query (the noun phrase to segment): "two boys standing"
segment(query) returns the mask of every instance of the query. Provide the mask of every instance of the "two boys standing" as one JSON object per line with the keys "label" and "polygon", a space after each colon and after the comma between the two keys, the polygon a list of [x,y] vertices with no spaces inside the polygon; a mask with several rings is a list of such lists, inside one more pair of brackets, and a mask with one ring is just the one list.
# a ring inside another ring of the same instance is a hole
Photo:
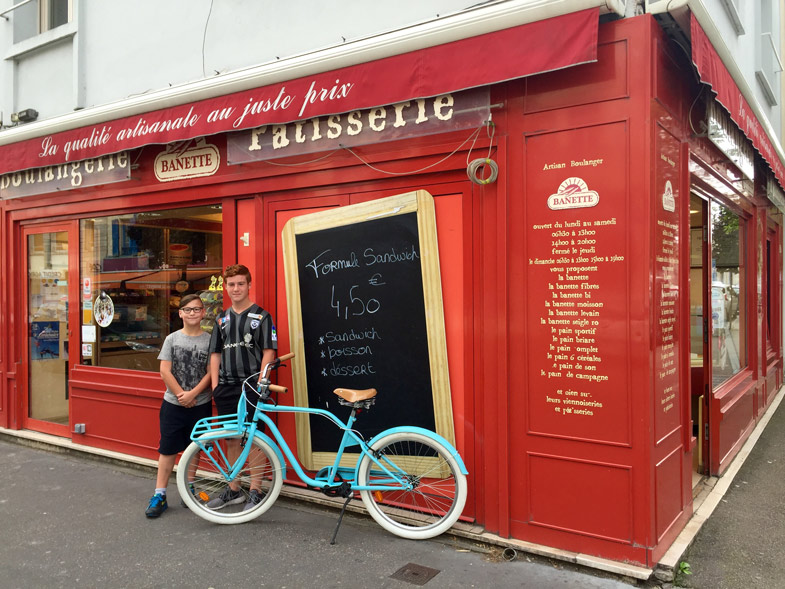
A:
{"label": "two boys standing", "polygon": [[[214,400],[218,415],[235,413],[242,393],[242,384],[251,375],[261,371],[266,364],[274,360],[277,347],[276,331],[270,314],[250,300],[251,273],[246,266],[234,265],[226,268],[224,275],[224,286],[232,304],[230,308],[217,318],[211,334],[202,331],[200,325],[204,315],[204,305],[197,294],[186,295],[180,300],[179,315],[183,322],[183,328],[167,336],[159,355],[161,375],[167,388],[160,412],[160,429],[159,458],[155,492],[145,513],[148,518],[158,517],[167,509],[166,488],[178,454],[190,444],[190,434],[197,420],[212,415],[211,396]],[[209,502],[207,506],[216,509],[246,501],[242,491],[228,486],[223,493]],[[251,488],[245,509],[250,508],[260,500],[259,490]]]}

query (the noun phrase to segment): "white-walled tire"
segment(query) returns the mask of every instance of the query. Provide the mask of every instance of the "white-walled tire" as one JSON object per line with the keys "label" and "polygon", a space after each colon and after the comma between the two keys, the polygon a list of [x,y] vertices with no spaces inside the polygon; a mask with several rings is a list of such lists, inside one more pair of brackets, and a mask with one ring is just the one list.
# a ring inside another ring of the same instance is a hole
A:
{"label": "white-walled tire", "polygon": [[[247,522],[263,514],[273,505],[281,490],[282,484],[282,467],[277,452],[263,439],[256,437],[246,442],[254,444],[246,461],[236,478],[239,482],[242,500],[218,509],[210,508],[206,504],[220,496],[229,483],[215,464],[227,472],[231,469],[225,458],[228,454],[227,445],[232,443],[239,444],[241,438],[235,433],[227,430],[210,434],[213,460],[204,455],[198,444],[192,442],[183,453],[177,469],[177,485],[181,498],[190,509],[199,516],[208,521],[221,524],[235,524]],[[261,488],[261,501],[248,510],[244,510],[252,483],[255,488]],[[220,447],[224,454],[217,451]]]}
{"label": "white-walled tire", "polygon": [[[372,449],[377,459],[389,469],[411,481],[413,488],[383,491],[360,491],[361,497],[369,513],[377,523],[393,534],[410,539],[428,539],[443,533],[457,521],[463,510],[467,495],[466,478],[450,451],[437,441],[417,432],[396,432],[383,437],[374,443]],[[371,458],[364,454],[358,469],[358,485],[380,484],[384,480],[389,482],[389,476],[381,471]]]}

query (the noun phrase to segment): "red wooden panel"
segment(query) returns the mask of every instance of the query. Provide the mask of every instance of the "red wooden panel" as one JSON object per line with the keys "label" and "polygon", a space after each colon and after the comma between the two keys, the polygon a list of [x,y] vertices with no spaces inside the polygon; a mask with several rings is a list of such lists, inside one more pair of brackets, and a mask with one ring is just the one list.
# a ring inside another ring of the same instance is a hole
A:
{"label": "red wooden panel", "polygon": [[[251,273],[253,286],[252,292],[257,300],[261,298],[261,292],[258,290],[261,282],[261,269],[258,264],[262,248],[262,229],[261,219],[258,218],[255,199],[241,199],[236,202],[236,232],[231,232],[231,226],[225,226],[225,235],[228,228],[229,236],[233,236],[236,252],[236,263],[242,264],[248,267]],[[235,261],[225,254],[224,258],[225,266]],[[248,246],[244,240],[246,236],[248,240]]]}
{"label": "red wooden panel", "polygon": [[598,62],[573,67],[568,75],[558,71],[528,77],[526,83],[525,114],[592,103],[626,97],[629,92],[627,76],[628,58],[628,44],[626,40],[618,40],[608,43],[601,43],[598,47]]}
{"label": "red wooden panel", "polygon": [[[529,458],[528,476],[531,511],[530,524],[617,542],[628,543],[632,541],[632,483],[631,468],[623,465],[578,460],[562,457],[531,454]],[[606,506],[613,506],[612,510]]]}
{"label": "red wooden panel", "polygon": [[157,449],[160,435],[158,415],[165,387],[158,373],[90,367],[77,365],[72,372],[70,383],[71,397],[71,423],[85,423],[86,430],[84,435],[73,434],[72,438],[77,443],[154,459],[158,456]]}
{"label": "red wooden panel", "polygon": [[659,35],[655,36],[653,59],[654,66],[653,70],[654,78],[653,83],[654,95],[669,112],[676,117],[676,121],[681,121],[685,111],[684,102],[687,96],[685,89],[685,81],[691,79],[692,73],[685,68],[686,60],[678,60],[671,52],[671,46],[664,37],[664,33],[657,28]]}
{"label": "red wooden panel", "polygon": [[656,465],[654,469],[655,491],[655,533],[658,543],[679,517],[682,511],[682,474],[684,470],[682,466],[682,457],[684,456],[680,442],[677,436],[675,447],[672,452]]}
{"label": "red wooden panel", "polygon": [[[8,408],[9,390],[9,384],[10,380],[6,363],[6,357],[8,356],[6,331],[6,312],[0,312],[0,427],[7,428],[9,423],[9,412]],[[5,207],[4,203],[0,203],[0,275],[7,276],[11,276],[7,271],[7,261],[8,249],[6,241],[7,232],[6,229],[7,220]],[[4,301],[8,301],[7,291],[9,280],[4,280],[0,288],[0,296]]]}
{"label": "red wooden panel", "polygon": [[[85,424],[85,435],[73,435],[74,442],[152,459],[159,457],[157,451],[160,435],[158,418],[161,401],[148,399],[143,400],[122,395],[106,394],[97,394],[93,391],[84,391],[72,397],[71,409],[79,415],[78,422]],[[122,419],[106,418],[111,415],[122,415]]]}
{"label": "red wooden panel", "polygon": [[766,385],[765,390],[766,394],[766,398],[765,402],[767,406],[772,401],[778,390],[777,381],[777,377],[779,365],[779,361],[773,362],[768,366],[766,376]]}
{"label": "red wooden panel", "polygon": [[711,431],[712,457],[712,473],[718,473],[724,470],[738,451],[755,424],[754,408],[755,384],[748,380],[730,393],[719,399],[720,409],[716,411],[712,410]]}

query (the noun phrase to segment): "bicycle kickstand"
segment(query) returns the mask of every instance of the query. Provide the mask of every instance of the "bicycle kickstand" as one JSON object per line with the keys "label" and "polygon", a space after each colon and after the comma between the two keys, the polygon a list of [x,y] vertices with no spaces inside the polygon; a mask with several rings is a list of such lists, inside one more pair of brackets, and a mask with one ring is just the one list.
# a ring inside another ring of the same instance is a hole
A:
{"label": "bicycle kickstand", "polygon": [[338,521],[331,540],[329,545],[334,545],[336,540],[337,535],[345,512],[349,502],[350,502],[353,497],[353,493],[350,492],[345,501],[341,510]]}

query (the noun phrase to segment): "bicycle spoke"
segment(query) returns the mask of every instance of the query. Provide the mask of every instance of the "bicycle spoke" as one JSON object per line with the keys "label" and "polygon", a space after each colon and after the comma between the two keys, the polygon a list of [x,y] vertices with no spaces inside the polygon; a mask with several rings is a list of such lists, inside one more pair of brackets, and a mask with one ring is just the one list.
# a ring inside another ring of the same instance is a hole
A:
{"label": "bicycle spoke", "polygon": [[361,492],[361,496],[372,516],[384,527],[396,534],[412,538],[426,538],[439,534],[450,526],[459,516],[465,502],[465,477],[459,470],[449,451],[439,443],[421,434],[402,432],[385,437],[375,445],[374,459],[364,455],[359,471],[361,485],[376,485],[389,487],[399,485],[399,489]]}
{"label": "bicycle spoke", "polygon": [[[253,445],[240,468],[235,468],[242,449],[239,438],[227,431],[226,437],[212,439],[204,445],[205,451],[201,450],[197,444],[192,444],[184,453],[178,468],[178,488],[182,495],[187,494],[184,499],[191,509],[201,517],[219,523],[241,523],[259,515],[268,509],[278,496],[282,482],[282,466],[274,450],[265,442],[257,438],[245,442]],[[229,476],[237,469],[235,477]]]}

